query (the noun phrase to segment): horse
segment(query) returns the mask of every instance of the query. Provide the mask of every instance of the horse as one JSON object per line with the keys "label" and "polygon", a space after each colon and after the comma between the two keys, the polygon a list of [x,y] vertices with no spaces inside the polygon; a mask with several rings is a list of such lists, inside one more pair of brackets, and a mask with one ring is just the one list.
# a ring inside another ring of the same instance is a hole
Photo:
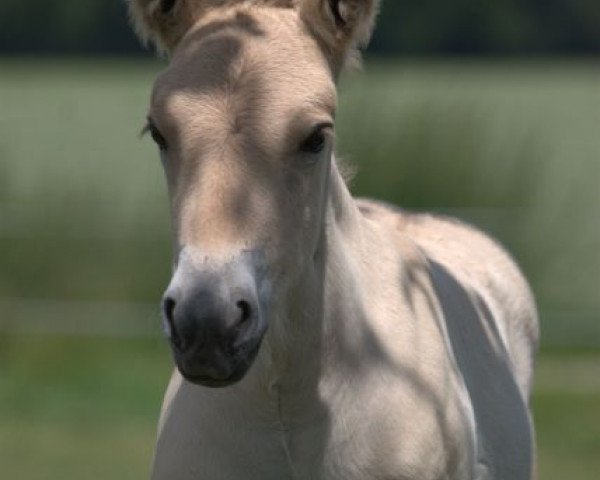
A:
{"label": "horse", "polygon": [[528,480],[535,476],[534,432],[530,404],[534,358],[539,336],[536,308],[531,290],[514,260],[496,241],[461,221],[432,214],[406,212],[383,202],[352,198],[335,154],[336,84],[346,65],[353,63],[372,32],[379,4],[374,0],[129,0],[130,15],[138,35],[169,56],[168,65],[154,83],[146,129],[157,144],[166,176],[174,240],[173,275],[162,301],[163,326],[176,364],[162,407],[152,473],[153,480]]}

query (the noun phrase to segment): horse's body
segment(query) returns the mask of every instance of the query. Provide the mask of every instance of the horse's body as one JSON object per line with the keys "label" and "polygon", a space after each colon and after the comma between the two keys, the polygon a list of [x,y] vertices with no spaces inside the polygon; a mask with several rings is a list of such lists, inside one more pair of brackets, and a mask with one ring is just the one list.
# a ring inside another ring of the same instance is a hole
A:
{"label": "horse's body", "polygon": [[[150,13],[141,21],[169,50],[177,45],[171,66],[157,83],[151,116],[163,128],[149,127],[164,153],[178,243],[175,275],[165,297],[165,321],[179,369],[173,375],[162,411],[153,475],[154,480],[529,480],[533,474],[533,430],[529,410],[533,357],[538,335],[535,306],[526,282],[509,256],[486,236],[458,222],[426,215],[410,215],[375,202],[352,199],[338,170],[326,135],[313,133],[330,127],[327,94],[318,98],[317,131],[288,116],[314,100],[314,92],[330,91],[324,70],[333,75],[356,38],[372,20],[373,2],[362,0],[320,0],[280,1],[281,8],[257,6],[258,2],[244,2],[244,9],[216,7],[211,21],[205,20],[207,0],[190,21],[191,0],[172,13],[173,2],[157,2],[171,17],[161,26]],[[246,66],[258,60],[260,52],[268,57],[268,74],[283,81],[263,87],[255,82]],[[237,112],[227,136],[219,126],[231,107]],[[315,4],[334,9],[329,27],[314,9]],[[319,31],[335,27],[348,34],[346,45],[340,33],[336,42]],[[286,141],[305,137],[297,129],[310,134],[298,154]],[[247,129],[235,122],[267,108]],[[260,51],[261,39],[245,41],[247,36],[277,39]],[[243,63],[230,63],[222,58],[242,51]],[[256,139],[261,121],[270,129],[267,138]],[[241,137],[246,148],[234,149],[230,143]],[[266,91],[270,96],[266,105],[256,101]],[[220,113],[202,124],[207,111]],[[274,126],[288,124],[285,135]],[[295,163],[282,165],[282,158],[292,158]],[[279,97],[290,82],[293,90]],[[331,66],[325,69],[316,52]],[[293,67],[285,62],[293,55]]]}
{"label": "horse's body", "polygon": [[325,279],[323,328],[320,337],[307,342],[302,335],[292,337],[289,354],[298,360],[291,385],[279,381],[268,360],[260,361],[240,384],[225,390],[210,390],[191,385],[175,372],[163,407],[154,478],[246,480],[316,479],[331,480],[399,479],[421,480],[436,479],[530,479],[533,452],[528,400],[532,370],[532,342],[536,334],[534,304],[520,273],[504,252],[483,235],[459,223],[427,216],[404,215],[373,203],[363,202],[329,234],[331,256]]}

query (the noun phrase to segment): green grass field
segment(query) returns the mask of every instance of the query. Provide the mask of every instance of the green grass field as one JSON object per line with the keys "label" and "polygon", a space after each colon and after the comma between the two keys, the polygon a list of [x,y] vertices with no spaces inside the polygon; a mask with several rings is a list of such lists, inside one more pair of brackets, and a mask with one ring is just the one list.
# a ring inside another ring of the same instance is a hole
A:
{"label": "green grass field", "polygon": [[[158,338],[145,340],[19,335],[1,335],[0,340],[0,463],[5,478],[40,480],[72,478],[106,478],[121,480],[146,478],[151,461],[160,402],[169,374],[170,359],[165,345]],[[600,464],[600,354],[596,352],[547,352],[540,357],[534,403],[537,425],[541,480],[596,480]]]}
{"label": "green grass field", "polygon": [[[144,121],[151,81],[161,65],[149,62],[103,61],[0,60],[0,306],[4,313],[0,318],[0,463],[3,477],[24,479],[95,478],[142,479],[148,472],[161,396],[168,377],[170,357],[158,336],[157,302],[170,274],[170,251],[166,197],[158,157],[149,139],[137,139]],[[342,82],[338,125],[339,151],[360,169],[351,187],[356,194],[375,196],[415,209],[429,209],[459,215],[496,235],[515,255],[532,282],[542,313],[543,346],[534,400],[540,456],[540,480],[594,480],[600,468],[600,96],[599,67],[586,62],[455,62],[368,63],[365,73],[351,74]]]}

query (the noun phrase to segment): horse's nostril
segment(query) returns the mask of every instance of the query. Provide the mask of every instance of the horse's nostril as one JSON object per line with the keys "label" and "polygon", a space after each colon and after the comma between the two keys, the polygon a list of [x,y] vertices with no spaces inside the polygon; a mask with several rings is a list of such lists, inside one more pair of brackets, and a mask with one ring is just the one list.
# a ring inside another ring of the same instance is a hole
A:
{"label": "horse's nostril", "polygon": [[166,297],[163,301],[163,313],[166,320],[172,325],[173,323],[173,314],[175,307],[175,302],[172,298],[168,297]]}
{"label": "horse's nostril", "polygon": [[175,300],[170,297],[165,297],[163,301],[163,313],[168,330],[167,333],[170,338],[173,342],[176,347],[183,350],[183,345],[182,340],[177,331],[175,327],[174,316],[174,312],[176,304]]}
{"label": "horse's nostril", "polygon": [[244,300],[240,300],[236,304],[239,310],[239,318],[238,325],[242,325],[248,321],[252,316],[252,308],[249,302]]}

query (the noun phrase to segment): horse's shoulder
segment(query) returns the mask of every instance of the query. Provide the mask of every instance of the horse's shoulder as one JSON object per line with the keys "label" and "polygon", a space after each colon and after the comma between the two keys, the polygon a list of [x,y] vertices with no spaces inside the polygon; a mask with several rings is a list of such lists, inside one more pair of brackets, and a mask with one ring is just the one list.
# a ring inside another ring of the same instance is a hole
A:
{"label": "horse's shoulder", "polygon": [[536,306],[530,287],[515,260],[497,241],[474,227],[456,219],[427,215],[415,215],[407,219],[405,232],[423,249],[431,261],[442,266],[452,273],[462,284],[467,285],[480,296],[492,313],[501,331],[521,389],[525,397],[529,395],[533,365],[533,356],[538,344],[539,330]]}
{"label": "horse's shoulder", "polygon": [[420,252],[433,274],[443,269],[448,275],[437,275],[437,282],[446,283],[451,276],[460,286],[483,302],[493,315],[515,368],[520,388],[526,396],[529,392],[534,351],[537,347],[539,332],[536,307],[530,287],[516,262],[501,244],[480,230],[456,218],[424,213],[414,213],[380,202],[369,200],[358,200],[358,207],[364,215],[391,228],[403,257],[415,257],[415,250]]}

